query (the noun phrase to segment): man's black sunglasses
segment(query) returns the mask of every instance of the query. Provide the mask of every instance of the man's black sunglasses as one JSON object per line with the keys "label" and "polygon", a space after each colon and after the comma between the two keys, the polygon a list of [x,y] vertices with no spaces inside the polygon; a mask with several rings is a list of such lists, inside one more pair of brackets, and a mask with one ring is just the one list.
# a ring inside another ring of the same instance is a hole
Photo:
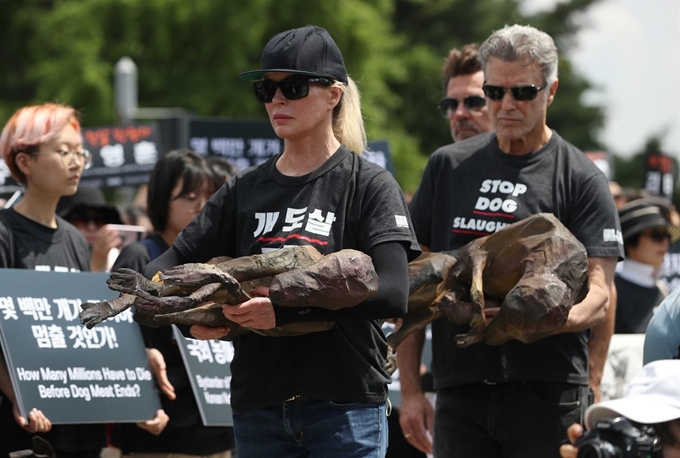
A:
{"label": "man's black sunglasses", "polygon": [[530,101],[536,99],[539,91],[544,89],[549,85],[546,83],[541,86],[530,85],[507,88],[500,86],[485,84],[483,86],[483,90],[487,98],[496,101],[502,100],[506,92],[510,92],[515,100],[520,101]]}
{"label": "man's black sunglasses", "polygon": [[[456,111],[460,103],[459,98],[445,97],[439,102],[438,107],[444,116],[449,116],[450,111],[452,113]],[[486,100],[484,97],[477,95],[471,95],[463,98],[463,104],[467,110],[475,111],[483,108],[486,104]]]}
{"label": "man's black sunglasses", "polygon": [[334,83],[331,79],[320,77],[312,77],[301,75],[292,75],[280,81],[264,80],[253,82],[256,98],[259,102],[266,103],[271,103],[278,87],[282,94],[286,99],[295,100],[309,96],[309,83],[318,83],[326,86],[330,86]]}

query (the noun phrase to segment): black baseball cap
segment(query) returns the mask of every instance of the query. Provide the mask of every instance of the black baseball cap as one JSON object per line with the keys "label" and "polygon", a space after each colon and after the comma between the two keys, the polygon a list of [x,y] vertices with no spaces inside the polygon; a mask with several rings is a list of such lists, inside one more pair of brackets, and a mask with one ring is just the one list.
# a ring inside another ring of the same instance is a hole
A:
{"label": "black baseball cap", "polygon": [[101,217],[102,221],[106,224],[123,224],[120,213],[115,205],[107,203],[101,190],[97,188],[80,185],[75,194],[68,196],[62,196],[59,201],[57,206],[56,213],[60,216],[68,221],[74,216],[80,214],[88,212],[94,212]]}
{"label": "black baseball cap", "polygon": [[282,32],[273,37],[264,48],[261,59],[261,69],[241,73],[239,77],[245,80],[254,81],[261,80],[265,74],[272,72],[283,72],[318,77],[330,78],[348,84],[348,78],[343,57],[336,43],[325,29],[311,25]]}

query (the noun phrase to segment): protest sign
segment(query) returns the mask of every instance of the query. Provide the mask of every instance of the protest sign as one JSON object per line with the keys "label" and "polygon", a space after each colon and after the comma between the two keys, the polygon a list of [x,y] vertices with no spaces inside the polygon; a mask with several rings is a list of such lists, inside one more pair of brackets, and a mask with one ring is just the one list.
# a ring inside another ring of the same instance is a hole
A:
{"label": "protest sign", "polygon": [[231,342],[216,340],[197,340],[184,337],[177,327],[173,325],[173,332],[181,353],[199,409],[204,426],[233,426],[231,403],[230,383],[231,379],[230,364],[233,358],[234,350]]}
{"label": "protest sign", "polygon": [[205,156],[210,155],[222,156],[232,162],[241,170],[264,162],[283,150],[283,141],[277,137],[268,121],[244,121],[214,118],[197,118],[189,120],[189,148]]}
{"label": "protest sign", "polygon": [[652,152],[645,155],[645,167],[643,188],[653,195],[664,197],[670,201],[673,196],[675,182],[674,169],[674,162],[672,157],[659,152]]}
{"label": "protest sign", "polygon": [[[205,156],[212,155],[222,156],[232,162],[241,170],[264,162],[283,151],[283,140],[277,137],[269,121],[247,121],[213,118],[192,118],[189,122],[189,148]],[[385,168],[394,174],[394,166],[387,141],[369,142],[368,151],[362,157]]]}
{"label": "protest sign", "polygon": [[129,309],[89,330],[80,323],[78,315],[83,302],[96,302],[119,296],[106,287],[107,273],[81,273],[47,272],[13,269],[3,269],[0,275],[0,340],[21,413],[24,417],[34,407],[39,409],[55,424],[73,423],[136,422],[153,418],[160,405],[139,327],[134,323]]}
{"label": "protest sign", "polygon": [[158,126],[152,123],[148,124],[138,124],[123,126],[107,126],[82,129],[83,147],[93,154],[93,164],[91,168],[83,172],[82,182],[92,187],[103,188],[114,188],[122,186],[131,186],[148,183],[150,174],[161,154]]}

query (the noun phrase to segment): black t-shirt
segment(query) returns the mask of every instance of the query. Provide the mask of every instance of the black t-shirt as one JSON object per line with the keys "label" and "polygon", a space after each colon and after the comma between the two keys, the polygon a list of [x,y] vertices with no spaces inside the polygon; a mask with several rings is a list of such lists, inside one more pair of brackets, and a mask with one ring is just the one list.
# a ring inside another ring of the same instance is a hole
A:
{"label": "black t-shirt", "polygon": [[[410,207],[412,219],[419,242],[435,251],[454,250],[481,236],[487,236],[510,224],[540,212],[553,213],[585,246],[589,257],[623,257],[623,250],[619,222],[606,178],[585,155],[554,132],[547,145],[532,153],[519,156],[506,154],[498,148],[495,133],[485,134],[441,148],[432,155]],[[452,325],[444,318],[433,323],[433,372],[437,389],[481,381],[508,381],[531,380],[588,384],[587,332],[553,335],[529,345],[514,340],[499,346],[481,344],[462,349],[456,348],[454,336],[468,332],[469,327]]]}
{"label": "black t-shirt", "polygon": [[616,274],[615,281],[617,296],[615,323],[614,333],[645,333],[648,325],[657,308],[666,296],[665,292],[655,285],[651,287],[642,286],[631,282]]}
{"label": "black t-shirt", "polygon": [[54,229],[38,223],[27,218],[11,209],[0,210],[0,268],[28,269],[42,271],[69,272],[89,271],[89,247],[84,237],[74,226],[57,216],[58,227]]}
{"label": "black t-shirt", "polygon": [[[282,175],[275,167],[278,156],[257,167],[239,173],[214,195],[197,218],[178,236],[174,246],[188,262],[204,262],[213,257],[222,255],[237,257],[262,253],[268,250],[300,245],[312,245],[324,254],[350,248],[365,252],[383,242],[403,242],[408,248],[409,261],[417,256],[419,250],[401,190],[388,172],[342,147],[318,169],[306,176],[292,177]],[[296,395],[341,402],[383,402],[386,398],[386,385],[391,379],[384,369],[387,345],[379,323],[375,320],[348,319],[337,323],[330,330],[296,337],[265,337],[252,332],[234,340],[235,354],[232,364],[232,404],[235,411],[266,406]]]}
{"label": "black t-shirt", "polygon": [[[10,268],[60,272],[72,272],[89,271],[89,249],[85,238],[75,227],[58,216],[56,229],[45,226],[22,216],[13,209],[0,210],[0,268]],[[103,424],[78,424],[74,425],[53,425],[51,431],[40,435],[50,442],[55,450],[68,452],[92,450],[99,450],[106,445],[105,428]],[[31,435],[17,425],[12,414],[12,404],[4,399],[0,403],[0,456],[7,456],[9,452],[32,448]]]}
{"label": "black t-shirt", "polygon": [[[172,401],[159,391],[162,407],[171,419],[162,433],[156,436],[140,428],[134,424],[116,424],[112,434],[112,444],[120,448],[124,454],[135,453],[178,453],[190,455],[210,455],[228,450],[233,447],[233,436],[230,428],[222,427],[207,427],[203,426],[196,400],[171,326],[164,326],[156,328],[140,325],[146,346],[160,350],[165,360],[168,379],[175,389],[176,399]],[[113,265],[112,270],[124,267],[142,272],[144,267],[151,261],[151,254],[144,242],[136,242],[124,248]],[[156,233],[148,237],[157,247],[160,254],[169,248],[166,242]]]}

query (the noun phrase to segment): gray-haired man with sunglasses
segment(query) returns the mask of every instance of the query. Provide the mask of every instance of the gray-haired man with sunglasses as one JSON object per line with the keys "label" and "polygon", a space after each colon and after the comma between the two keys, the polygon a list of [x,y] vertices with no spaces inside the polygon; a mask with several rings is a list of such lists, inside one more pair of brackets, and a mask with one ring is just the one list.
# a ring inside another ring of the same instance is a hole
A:
{"label": "gray-haired man with sunglasses", "polygon": [[[498,346],[479,344],[459,349],[456,336],[468,332],[468,326],[457,326],[441,319],[433,323],[433,374],[437,398],[434,416],[417,384],[422,334],[413,335],[400,346],[397,354],[402,392],[401,425],[410,443],[426,452],[431,449],[426,430],[434,433],[434,457],[557,457],[560,442],[566,438],[565,426],[580,421],[588,402],[588,331],[605,318],[616,261],[623,255],[620,227],[606,178],[583,153],[546,126],[546,115],[557,91],[557,51],[551,36],[532,27],[514,25],[494,32],[479,48],[488,111],[495,131],[437,149],[430,159],[410,208],[416,234],[424,250],[441,251],[458,249],[478,237],[488,236],[515,222],[540,212],[554,213],[584,245],[588,253],[590,291],[584,300],[572,308],[566,325],[529,345],[514,340]],[[486,309],[486,319],[493,319],[497,310]]]}
{"label": "gray-haired man with sunglasses", "polygon": [[443,73],[443,82],[446,96],[439,102],[438,106],[443,115],[449,120],[451,134],[454,141],[458,142],[493,130],[493,125],[489,117],[483,90],[484,77],[478,57],[478,44],[467,44],[461,50],[453,48],[444,62]]}

